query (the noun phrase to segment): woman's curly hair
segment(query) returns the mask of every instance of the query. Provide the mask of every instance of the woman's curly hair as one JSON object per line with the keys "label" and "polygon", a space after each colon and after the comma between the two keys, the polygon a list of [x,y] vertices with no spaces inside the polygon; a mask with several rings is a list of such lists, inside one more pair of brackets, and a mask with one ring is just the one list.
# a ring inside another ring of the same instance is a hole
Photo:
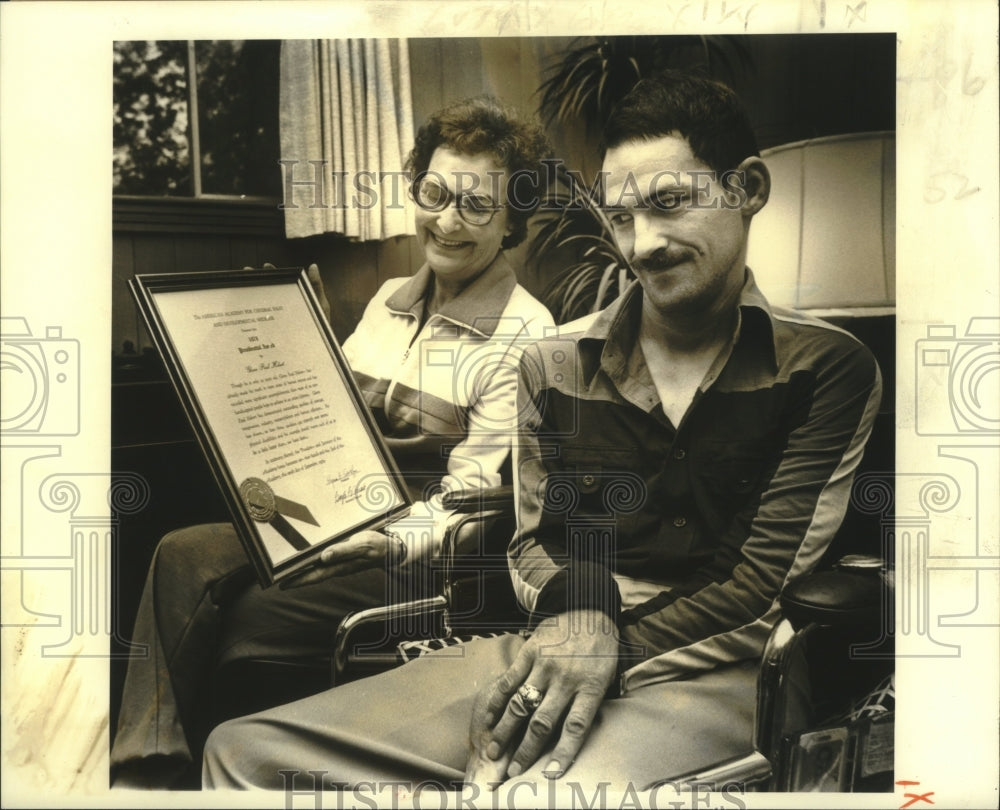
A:
{"label": "woman's curly hair", "polygon": [[521,243],[527,235],[527,221],[538,205],[545,188],[545,167],[542,161],[552,155],[551,145],[542,128],[536,123],[525,120],[490,96],[480,96],[452,104],[432,114],[417,132],[414,146],[408,156],[406,167],[415,179],[427,172],[434,151],[441,145],[467,155],[488,154],[512,177],[516,176],[516,194],[507,189],[508,216],[513,231],[503,239],[502,247],[511,248]]}

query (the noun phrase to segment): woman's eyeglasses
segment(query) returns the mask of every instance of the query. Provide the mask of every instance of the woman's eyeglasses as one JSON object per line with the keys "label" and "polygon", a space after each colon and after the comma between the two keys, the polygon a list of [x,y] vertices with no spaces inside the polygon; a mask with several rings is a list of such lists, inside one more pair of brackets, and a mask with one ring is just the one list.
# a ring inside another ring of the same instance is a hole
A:
{"label": "woman's eyeglasses", "polygon": [[505,206],[494,202],[491,198],[475,194],[461,194],[457,196],[433,180],[424,177],[414,181],[410,191],[414,200],[421,208],[430,211],[441,211],[455,202],[459,216],[469,225],[482,226],[489,224],[497,212]]}

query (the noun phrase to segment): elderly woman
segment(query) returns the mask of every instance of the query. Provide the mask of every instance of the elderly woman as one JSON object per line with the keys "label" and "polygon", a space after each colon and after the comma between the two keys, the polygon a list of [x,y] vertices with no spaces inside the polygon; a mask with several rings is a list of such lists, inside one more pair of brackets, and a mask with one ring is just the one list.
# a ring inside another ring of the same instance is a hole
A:
{"label": "elderly woman", "polygon": [[408,161],[416,210],[416,231],[427,262],[412,278],[389,280],[377,293],[342,349],[416,502],[409,519],[431,531],[405,531],[399,523],[386,533],[365,530],[325,550],[320,565],[288,589],[258,587],[232,525],[193,526],[164,536],[156,550],[138,612],[133,641],[149,645],[149,656],[130,661],[111,759],[115,786],[169,787],[190,784],[197,775],[211,713],[206,696],[213,668],[221,661],[264,656],[271,658],[329,657],[334,630],[348,612],[427,593],[426,563],[437,552],[449,515],[439,506],[442,492],[498,485],[508,457],[515,414],[516,363],[524,342],[541,337],[552,321],[549,311],[520,286],[504,250],[523,242],[549,145],[541,130],[512,116],[492,99],[480,98],[454,105],[432,115],[419,131]]}

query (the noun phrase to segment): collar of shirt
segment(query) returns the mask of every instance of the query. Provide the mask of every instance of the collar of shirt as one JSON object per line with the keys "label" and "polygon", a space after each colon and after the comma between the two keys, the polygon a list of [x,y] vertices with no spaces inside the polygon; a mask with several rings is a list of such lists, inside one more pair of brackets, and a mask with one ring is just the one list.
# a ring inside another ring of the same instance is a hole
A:
{"label": "collar of shirt", "polygon": [[[584,384],[590,385],[598,370],[602,369],[623,397],[650,411],[659,403],[659,398],[638,343],[638,334],[642,302],[642,287],[634,282],[621,296],[594,319],[579,340]],[[709,369],[700,387],[704,391],[722,374],[737,345],[744,347],[765,364],[772,375],[777,370],[777,351],[774,338],[773,315],[769,304],[757,286],[751,271],[748,267],[738,306],[737,323],[733,338]]]}
{"label": "collar of shirt", "polygon": [[[449,300],[435,315],[487,338],[491,337],[499,324],[503,312],[517,283],[516,275],[502,250],[489,266],[454,298]],[[417,273],[396,290],[384,303],[390,311],[400,314],[410,314],[420,321],[425,297],[432,279],[432,270],[426,262]]]}

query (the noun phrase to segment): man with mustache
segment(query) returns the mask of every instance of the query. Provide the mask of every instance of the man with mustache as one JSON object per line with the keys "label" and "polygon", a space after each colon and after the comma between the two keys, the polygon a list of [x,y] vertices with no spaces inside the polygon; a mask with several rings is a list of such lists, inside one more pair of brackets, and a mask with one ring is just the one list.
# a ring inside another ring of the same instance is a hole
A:
{"label": "man with mustache", "polygon": [[668,73],[642,81],[620,102],[604,131],[604,202],[617,239],[639,281],[609,308],[524,351],[519,385],[520,426],[515,448],[519,524],[508,553],[514,589],[530,616],[527,632],[466,644],[460,657],[447,649],[380,676],[222,726],[211,737],[203,777],[207,786],[284,786],[280,770],[323,771],[323,782],[349,786],[390,780],[501,783],[531,804],[546,782],[636,789],[747,752],[751,748],[756,674],[763,645],[778,615],[777,597],[785,583],[813,568],[829,545],[846,510],[852,480],[881,399],[880,374],[871,353],[853,337],[814,318],[769,306],[745,264],[750,221],[767,202],[771,183],[747,117],[731,90],[707,79]]}

